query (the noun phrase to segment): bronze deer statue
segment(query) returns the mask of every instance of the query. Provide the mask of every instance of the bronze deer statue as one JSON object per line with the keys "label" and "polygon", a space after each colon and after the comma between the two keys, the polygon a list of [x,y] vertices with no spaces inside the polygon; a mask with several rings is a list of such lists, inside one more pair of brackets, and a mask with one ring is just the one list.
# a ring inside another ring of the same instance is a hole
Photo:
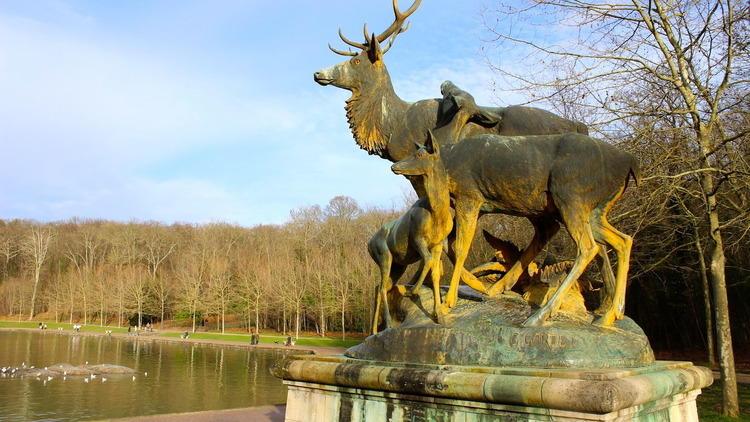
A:
{"label": "bronze deer statue", "polygon": [[[400,12],[397,0],[393,0],[395,20],[385,31],[378,35],[369,33],[365,24],[365,42],[359,43],[347,39],[339,29],[339,35],[343,42],[360,52],[341,51],[329,46],[332,51],[338,54],[351,57],[351,59],[314,73],[314,80],[321,85],[331,85],[351,91],[352,95],[346,102],[346,114],[355,140],[360,147],[370,153],[397,163],[413,153],[413,141],[421,142],[427,130],[434,130],[438,142],[442,144],[454,143],[465,137],[483,133],[492,133],[506,135],[557,134],[572,132],[587,133],[588,129],[584,124],[562,118],[552,113],[533,107],[513,106],[502,108],[478,107],[470,95],[449,82],[442,84],[443,98],[422,100],[412,103],[401,100],[396,94],[382,57],[393,44],[397,36],[407,30],[406,20],[419,6],[422,0],[417,0],[404,12]],[[421,188],[415,186],[418,194],[422,196]],[[448,130],[436,130],[451,125]]]}
{"label": "bronze deer statue", "polygon": [[[381,275],[381,282],[376,290],[375,308],[372,326],[372,334],[377,334],[378,323],[382,304],[384,319],[388,329],[392,325],[387,296],[388,291],[394,287],[408,265],[419,261],[421,266],[416,275],[416,281],[409,294],[412,295],[419,291],[429,272],[434,295],[434,315],[438,322],[442,321],[440,286],[442,272],[441,257],[444,243],[453,227],[453,219],[450,208],[450,197],[447,185],[448,179],[444,166],[435,163],[439,158],[433,151],[433,140],[431,133],[423,147],[419,149],[413,159],[407,159],[394,164],[391,169],[395,173],[422,179],[426,195],[418,200],[401,216],[388,222],[375,233],[368,243],[368,251],[379,267]],[[482,284],[473,287],[485,291]]]}
{"label": "bronze deer statue", "polygon": [[[455,265],[442,311],[447,312],[456,304],[459,282],[480,214],[499,213],[527,217],[537,230],[531,245],[521,254],[520,261],[530,262],[544,245],[558,230],[561,223],[565,225],[579,251],[572,268],[550,299],[524,322],[524,326],[539,326],[558,309],[562,297],[600,250],[598,243],[610,245],[617,253],[617,269],[614,286],[604,291],[609,297],[602,301],[596,323],[607,327],[623,317],[626,283],[632,238],[614,228],[607,220],[607,213],[623,193],[631,177],[638,181],[639,168],[636,158],[605,142],[580,134],[512,137],[492,135],[481,135],[465,139],[458,143],[441,147],[435,142],[433,154],[440,156],[438,163],[444,166],[449,179],[448,186],[456,214]],[[504,276],[490,291],[496,295],[509,287]],[[417,153],[409,160],[426,160],[431,154]]]}

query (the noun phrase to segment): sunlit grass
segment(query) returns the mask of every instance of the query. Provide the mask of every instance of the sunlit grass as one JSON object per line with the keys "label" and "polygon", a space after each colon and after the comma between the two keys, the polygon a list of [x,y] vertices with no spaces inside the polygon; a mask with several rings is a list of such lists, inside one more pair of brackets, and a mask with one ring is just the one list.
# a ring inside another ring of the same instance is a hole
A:
{"label": "sunlit grass", "polygon": [[[360,343],[362,339],[342,340],[340,338],[322,337],[301,337],[296,341],[296,345],[305,346],[342,347],[348,348]],[[234,333],[228,334],[199,332],[197,333],[190,333],[190,338],[196,339],[241,342],[249,343],[251,335]],[[110,330],[114,333],[126,333],[128,328],[106,326],[90,325],[83,325],[80,331],[100,333]],[[38,328],[39,321],[0,321],[0,328]],[[287,336],[279,335],[261,334],[260,338],[260,342],[266,344],[284,344]],[[183,332],[161,332],[157,330],[153,332],[140,332],[141,335],[152,335],[158,337],[180,337]],[[72,331],[72,324],[47,322],[48,331],[52,330],[56,331],[60,327],[67,331]]]}
{"label": "sunlit grass", "polygon": [[[83,332],[97,332],[102,333],[110,329],[114,333],[122,333],[127,332],[127,328],[93,325],[83,325],[80,331]],[[38,328],[38,326],[40,321],[22,321],[18,322],[10,321],[0,321],[0,328]],[[62,328],[63,330],[72,331],[73,324],[63,323],[45,322],[47,325],[47,331],[54,330],[58,330],[58,328]]]}
{"label": "sunlit grass", "polygon": [[739,419],[725,417],[720,415],[721,411],[721,385],[720,381],[716,381],[713,385],[703,390],[697,401],[698,405],[699,415],[701,422],[736,422],[741,421],[746,422],[750,422],[750,385],[744,384],[738,384],[740,408],[741,415]]}

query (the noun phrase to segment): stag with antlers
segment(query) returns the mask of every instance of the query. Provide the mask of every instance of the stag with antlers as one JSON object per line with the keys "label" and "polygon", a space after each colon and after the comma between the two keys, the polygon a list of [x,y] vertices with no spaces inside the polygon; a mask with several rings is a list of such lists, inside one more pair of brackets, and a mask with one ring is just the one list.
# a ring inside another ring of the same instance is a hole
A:
{"label": "stag with antlers", "polygon": [[[404,13],[399,10],[398,0],[393,0],[393,8],[395,16],[394,22],[380,35],[370,33],[364,25],[365,42],[361,43],[349,40],[339,28],[339,35],[343,42],[359,51],[342,51],[328,46],[334,52],[351,59],[314,73],[314,80],[321,85],[331,85],[351,91],[352,95],[346,102],[346,114],[355,140],[361,148],[374,155],[396,162],[408,157],[413,151],[413,141],[422,142],[425,133],[432,129],[438,142],[444,144],[454,143],[465,137],[483,133],[510,135],[555,134],[574,132],[586,134],[588,130],[584,124],[562,118],[552,113],[533,107],[513,106],[502,108],[480,107],[475,105],[470,95],[451,84],[443,93],[443,99],[428,99],[411,103],[402,100],[396,95],[382,56],[391,48],[397,36],[408,29],[407,18],[417,10],[422,0],[416,0]],[[447,125],[451,125],[456,130],[441,130]],[[423,190],[415,186],[421,198]]]}

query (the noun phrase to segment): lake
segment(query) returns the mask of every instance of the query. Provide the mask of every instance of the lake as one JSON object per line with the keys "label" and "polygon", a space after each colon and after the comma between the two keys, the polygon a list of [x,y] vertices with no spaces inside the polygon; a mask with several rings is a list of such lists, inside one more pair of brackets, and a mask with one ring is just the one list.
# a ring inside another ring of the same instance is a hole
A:
{"label": "lake", "polygon": [[100,336],[71,335],[48,331],[0,331],[0,366],[19,366],[24,363],[38,367],[50,366],[57,363],[85,364],[112,364],[126,366],[140,371],[134,381],[131,376],[107,376],[107,382],[101,382],[101,376],[86,383],[83,377],[58,377],[48,382],[31,378],[0,378],[0,421],[62,421],[91,420],[157,414],[235,408],[279,404],[286,402],[286,387],[269,373],[269,368],[287,352],[282,351],[159,341],[155,340]]}

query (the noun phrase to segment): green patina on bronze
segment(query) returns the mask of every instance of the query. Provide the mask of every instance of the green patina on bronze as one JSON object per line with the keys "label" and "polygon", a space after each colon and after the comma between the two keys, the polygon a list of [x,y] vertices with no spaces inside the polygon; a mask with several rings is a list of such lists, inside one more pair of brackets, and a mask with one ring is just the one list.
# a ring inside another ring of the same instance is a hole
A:
{"label": "green patina on bronze", "polygon": [[504,295],[499,298],[484,298],[467,294],[459,300],[453,311],[445,317],[444,324],[436,324],[431,315],[433,293],[424,287],[416,297],[402,297],[396,292],[391,295],[393,322],[398,325],[366,338],[363,343],[347,350],[345,355],[353,358],[379,361],[466,365],[531,367],[544,368],[625,368],[647,366],[654,362],[653,352],[644,333],[632,320],[626,317],[607,328],[591,324],[594,314],[576,315],[560,312],[545,325],[538,327],[521,327],[523,322],[535,309],[519,296]]}

